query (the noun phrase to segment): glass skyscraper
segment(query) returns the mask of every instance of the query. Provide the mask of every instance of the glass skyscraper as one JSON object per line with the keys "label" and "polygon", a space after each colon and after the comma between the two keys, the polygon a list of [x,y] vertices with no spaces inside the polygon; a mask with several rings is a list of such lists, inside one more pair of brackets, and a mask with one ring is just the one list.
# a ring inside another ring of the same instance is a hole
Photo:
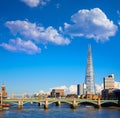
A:
{"label": "glass skyscraper", "polygon": [[88,56],[87,61],[86,74],[85,78],[86,90],[86,94],[95,94],[95,88],[94,77],[93,66],[92,62],[92,58],[91,45],[89,45],[88,48]]}

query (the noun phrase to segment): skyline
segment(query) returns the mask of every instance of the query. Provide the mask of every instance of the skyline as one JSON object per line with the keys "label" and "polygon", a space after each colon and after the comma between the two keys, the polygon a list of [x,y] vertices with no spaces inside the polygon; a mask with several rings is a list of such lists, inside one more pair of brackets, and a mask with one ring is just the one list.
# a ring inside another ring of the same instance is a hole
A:
{"label": "skyline", "polygon": [[8,93],[24,93],[22,92],[33,93],[42,90],[48,91],[50,87],[51,88],[62,86],[68,86],[75,85],[85,82],[85,76],[87,60],[87,54],[88,44],[91,44],[92,48],[92,53],[94,72],[95,84],[103,84],[103,77],[107,76],[113,73],[115,76],[115,81],[120,82],[120,41],[120,9],[119,7],[120,1],[116,0],[107,0],[103,2],[99,0],[94,0],[89,2],[89,0],[81,1],[83,0],[76,0],[76,2],[72,0],[12,0],[11,2],[8,0],[1,0],[0,3],[0,61],[0,84],[4,83],[6,85]]}

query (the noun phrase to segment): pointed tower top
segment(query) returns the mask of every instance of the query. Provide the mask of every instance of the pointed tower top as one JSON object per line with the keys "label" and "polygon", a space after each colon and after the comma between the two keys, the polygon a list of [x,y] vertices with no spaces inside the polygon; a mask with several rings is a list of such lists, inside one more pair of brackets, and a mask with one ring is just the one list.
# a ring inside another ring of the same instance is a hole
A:
{"label": "pointed tower top", "polygon": [[89,44],[88,47],[88,51],[92,52],[91,51],[91,44]]}

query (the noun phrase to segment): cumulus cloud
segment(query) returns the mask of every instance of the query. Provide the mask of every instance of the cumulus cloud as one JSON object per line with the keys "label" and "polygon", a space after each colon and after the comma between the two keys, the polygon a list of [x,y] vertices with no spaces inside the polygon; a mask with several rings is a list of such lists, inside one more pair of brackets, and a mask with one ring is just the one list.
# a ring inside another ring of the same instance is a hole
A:
{"label": "cumulus cloud", "polygon": [[42,5],[42,6],[46,5],[49,0],[20,0],[30,7],[37,7],[38,5]]}
{"label": "cumulus cloud", "polygon": [[53,89],[64,89],[66,95],[67,94],[76,94],[77,92],[77,86],[75,85],[71,85],[68,87],[64,85],[62,86],[51,88],[50,87],[50,91]]}
{"label": "cumulus cloud", "polygon": [[2,43],[0,46],[1,46],[7,50],[17,52],[24,52],[29,54],[33,54],[38,53],[42,50],[36,46],[33,42],[29,40],[27,41],[25,41],[19,38],[15,39],[17,40],[11,39],[10,40],[8,44],[6,43]]}
{"label": "cumulus cloud", "polygon": [[95,88],[97,94],[101,94],[101,92],[103,89],[103,84],[99,85],[97,84],[96,83]]}
{"label": "cumulus cloud", "polygon": [[114,86],[116,89],[120,89],[120,82],[116,82],[115,81]]}
{"label": "cumulus cloud", "polygon": [[64,31],[65,33],[70,35],[74,37],[76,36],[80,37],[83,36],[87,38],[92,38],[96,40],[97,41],[105,41],[109,39],[109,37],[114,36],[117,30],[117,26],[109,19],[107,17],[104,12],[100,9],[99,8],[95,8],[90,10],[84,9],[85,10],[80,10],[75,14],[71,16],[71,21],[74,23],[68,24],[69,23],[64,23]]}
{"label": "cumulus cloud", "polygon": [[50,91],[47,91],[41,90],[36,94],[41,94],[39,95],[45,94],[50,95]]}
{"label": "cumulus cloud", "polygon": [[77,86],[75,85],[71,85],[70,87],[69,85],[68,92],[68,93],[72,94],[76,94],[77,92]]}
{"label": "cumulus cloud", "polygon": [[45,28],[42,26],[37,25],[36,23],[32,23],[28,21],[22,21],[18,20],[16,21],[8,21],[7,20],[6,25],[11,31],[14,35],[20,35],[25,38],[32,40],[35,40],[42,43],[49,43],[47,42],[53,43],[59,45],[66,45],[64,44],[68,45],[70,42],[71,41],[67,38],[64,38],[58,31],[51,26],[50,26],[46,28]]}

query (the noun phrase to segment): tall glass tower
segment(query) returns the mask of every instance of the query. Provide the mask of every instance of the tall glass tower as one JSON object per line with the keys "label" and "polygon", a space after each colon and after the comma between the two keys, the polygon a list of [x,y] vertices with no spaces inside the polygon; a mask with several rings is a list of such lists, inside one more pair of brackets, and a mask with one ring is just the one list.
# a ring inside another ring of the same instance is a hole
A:
{"label": "tall glass tower", "polygon": [[85,79],[86,89],[86,93],[89,94],[95,94],[95,88],[94,77],[93,66],[92,62],[92,58],[91,45],[89,45],[88,48],[88,56],[87,61],[86,74]]}

